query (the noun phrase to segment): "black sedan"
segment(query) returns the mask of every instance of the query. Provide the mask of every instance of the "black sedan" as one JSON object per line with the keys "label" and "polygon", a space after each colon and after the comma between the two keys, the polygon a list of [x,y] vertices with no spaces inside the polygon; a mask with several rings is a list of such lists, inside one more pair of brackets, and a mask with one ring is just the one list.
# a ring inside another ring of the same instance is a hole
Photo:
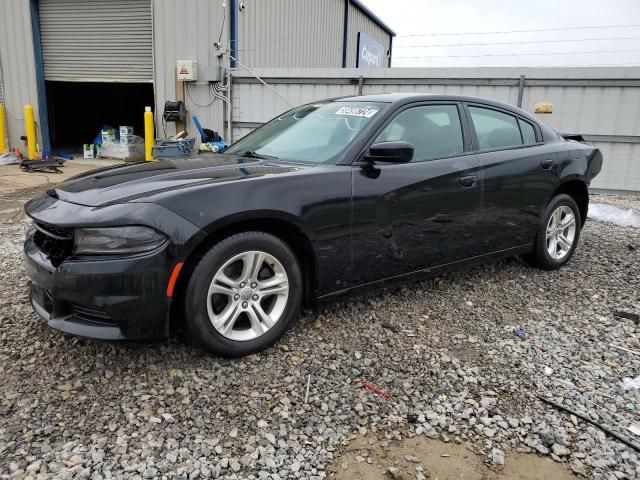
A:
{"label": "black sedan", "polygon": [[71,334],[107,340],[166,337],[183,327],[198,344],[216,354],[232,357],[259,351],[275,343],[303,307],[393,280],[414,280],[420,276],[498,257],[522,255],[532,264],[545,269],[561,268],[574,254],[588,209],[588,184],[601,169],[603,159],[599,149],[580,142],[566,140],[533,116],[517,108],[486,99],[446,95],[384,94],[321,101],[289,110],[237,142],[224,154],[113,167],[78,176],[30,201],[24,208],[34,222],[27,234],[24,249],[33,308],[51,327]]}

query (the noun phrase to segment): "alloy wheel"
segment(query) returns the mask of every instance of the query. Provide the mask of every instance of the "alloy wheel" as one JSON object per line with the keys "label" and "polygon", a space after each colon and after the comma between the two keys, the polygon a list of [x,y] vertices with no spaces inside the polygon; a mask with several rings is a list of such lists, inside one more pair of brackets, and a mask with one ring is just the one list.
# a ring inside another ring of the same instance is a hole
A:
{"label": "alloy wheel", "polygon": [[234,256],[225,262],[215,274],[209,288],[207,298],[207,309],[210,322],[217,331],[226,338],[237,341],[248,341],[262,336],[278,322],[283,315],[289,295],[289,283],[286,271],[278,259],[264,251],[247,251]]}
{"label": "alloy wheel", "polygon": [[552,214],[549,219],[546,230],[546,242],[547,250],[552,259],[557,260],[563,259],[570,251],[574,243],[576,231],[576,218],[571,208],[563,205],[558,207]]}

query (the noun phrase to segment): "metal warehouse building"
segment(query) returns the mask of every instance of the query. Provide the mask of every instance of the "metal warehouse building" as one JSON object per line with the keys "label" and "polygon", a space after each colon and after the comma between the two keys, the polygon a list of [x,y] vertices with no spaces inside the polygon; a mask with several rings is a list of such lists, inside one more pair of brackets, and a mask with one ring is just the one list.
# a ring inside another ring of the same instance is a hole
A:
{"label": "metal warehouse building", "polygon": [[[24,134],[23,105],[34,104],[38,126],[38,139],[44,151],[90,142],[104,124],[132,126],[141,133],[144,107],[154,104],[158,129],[165,101],[183,97],[188,111],[198,114],[202,125],[222,131],[223,102],[211,94],[209,80],[219,77],[227,58],[219,55],[221,50],[228,50],[234,59],[230,66],[255,67],[385,67],[390,66],[393,31],[357,0],[83,0],[2,0],[0,7],[0,88],[7,114],[9,145],[21,145],[20,136]],[[194,62],[198,79],[183,86],[176,83],[176,64],[183,60]],[[359,65],[358,44],[368,48],[367,65]],[[195,129],[187,123],[190,133]]]}
{"label": "metal warehouse building", "polygon": [[[594,188],[640,192],[640,67],[555,68],[532,68],[390,69],[394,32],[357,0],[0,0],[0,101],[5,105],[9,145],[21,147],[24,133],[23,105],[34,105],[41,149],[57,152],[91,142],[104,125],[132,125],[136,134],[142,132],[144,106],[154,106],[157,136],[173,135],[177,129],[161,120],[165,101],[183,100],[189,113],[197,115],[203,126],[223,133],[227,141],[234,141],[287,108],[324,98],[383,92],[425,92],[476,95],[501,100],[536,114],[538,103],[553,105],[551,111],[539,113],[539,118],[561,133],[579,134],[602,150],[605,161],[602,173],[592,182]],[[190,81],[177,81],[177,67],[186,63],[188,74],[198,74]],[[198,135],[189,115],[185,126],[191,136]]]}

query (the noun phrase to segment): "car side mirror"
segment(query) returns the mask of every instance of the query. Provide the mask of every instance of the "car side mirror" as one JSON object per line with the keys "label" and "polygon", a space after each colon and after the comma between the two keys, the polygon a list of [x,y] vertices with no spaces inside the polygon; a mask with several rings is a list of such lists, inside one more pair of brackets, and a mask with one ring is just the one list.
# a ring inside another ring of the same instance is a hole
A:
{"label": "car side mirror", "polygon": [[406,163],[412,160],[414,153],[414,146],[408,142],[400,141],[390,141],[373,144],[365,156],[365,159],[371,162]]}

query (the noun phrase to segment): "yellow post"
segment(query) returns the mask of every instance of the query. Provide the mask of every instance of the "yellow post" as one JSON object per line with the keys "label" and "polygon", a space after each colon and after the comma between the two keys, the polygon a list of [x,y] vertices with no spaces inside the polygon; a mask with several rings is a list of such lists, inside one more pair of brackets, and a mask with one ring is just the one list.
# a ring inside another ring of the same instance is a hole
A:
{"label": "yellow post", "polygon": [[153,115],[151,107],[145,107],[144,120],[145,147],[145,161],[153,161],[152,150],[154,143],[154,126]]}
{"label": "yellow post", "polygon": [[34,117],[34,111],[32,105],[25,105],[24,109],[25,127],[27,139],[27,143],[28,157],[29,160],[34,160],[36,153],[36,133]]}
{"label": "yellow post", "polygon": [[6,138],[6,131],[5,114],[4,105],[0,102],[0,153],[4,153],[7,149]]}

